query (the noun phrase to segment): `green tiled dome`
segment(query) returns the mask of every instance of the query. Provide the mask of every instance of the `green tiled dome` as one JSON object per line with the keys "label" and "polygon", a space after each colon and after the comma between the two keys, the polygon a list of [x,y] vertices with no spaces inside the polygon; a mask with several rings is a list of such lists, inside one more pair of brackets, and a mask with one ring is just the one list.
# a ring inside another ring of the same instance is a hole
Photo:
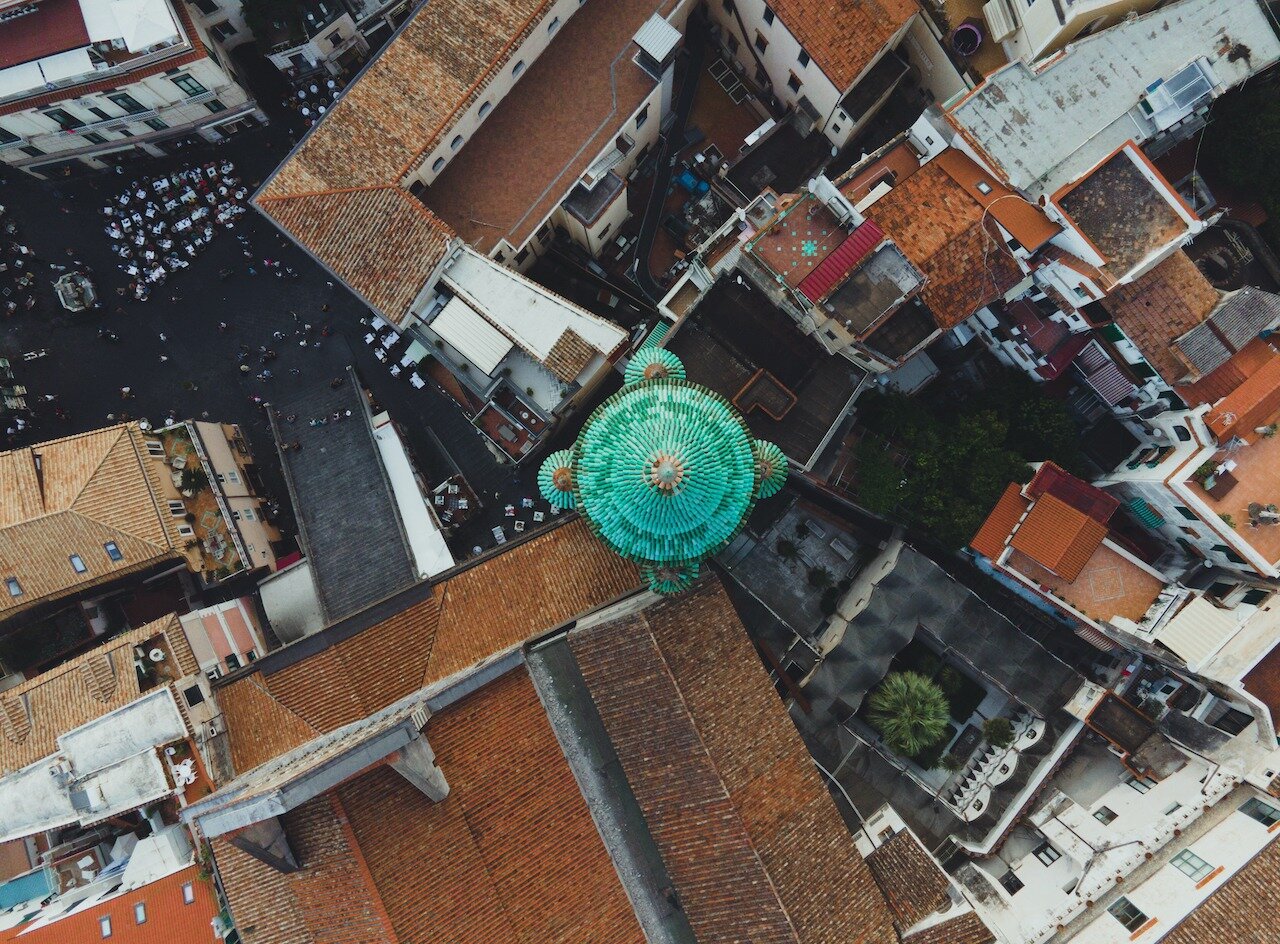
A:
{"label": "green tiled dome", "polygon": [[753,449],[760,481],[757,491],[757,498],[767,498],[777,493],[786,481],[788,467],[786,458],[781,449],[774,443],[758,439],[753,442]]}
{"label": "green tiled dome", "polygon": [[626,385],[630,386],[645,380],[668,378],[685,379],[686,373],[684,366],[677,356],[665,349],[654,347],[638,351],[627,365],[624,376]]}
{"label": "green tiled dome", "polygon": [[755,502],[758,484],[753,438],[740,414],[729,401],[699,385],[670,377],[647,380],[623,389],[605,401],[586,423],[574,448],[573,483],[578,507],[601,539],[620,555],[645,565],[693,565],[724,548],[738,533]]}
{"label": "green tiled dome", "polygon": [[575,507],[573,491],[572,467],[573,455],[572,450],[560,450],[549,455],[541,465],[537,479],[540,492],[544,499],[554,506],[567,511]]}
{"label": "green tiled dome", "polygon": [[687,589],[697,579],[701,565],[697,563],[672,565],[645,564],[641,566],[641,574],[654,592],[664,594],[675,594]]}

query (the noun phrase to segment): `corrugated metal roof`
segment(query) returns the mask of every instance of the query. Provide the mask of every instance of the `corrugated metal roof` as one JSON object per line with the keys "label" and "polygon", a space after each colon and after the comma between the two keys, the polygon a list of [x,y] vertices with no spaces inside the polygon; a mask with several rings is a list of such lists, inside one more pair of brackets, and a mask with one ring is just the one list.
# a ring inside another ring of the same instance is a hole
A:
{"label": "corrugated metal roof", "polygon": [[494,327],[478,313],[458,297],[453,297],[430,323],[430,328],[439,336],[486,374],[491,374],[514,347],[514,343]]}
{"label": "corrugated metal roof", "polygon": [[634,36],[634,40],[641,49],[660,63],[671,54],[682,39],[681,32],[665,20],[660,14],[654,13],[641,27]]}
{"label": "corrugated metal roof", "polygon": [[808,275],[801,282],[798,287],[801,293],[811,301],[817,302],[842,281],[845,276],[876,246],[884,239],[884,233],[874,221],[866,220],[859,226]]}
{"label": "corrugated metal roof", "polygon": [[1236,630],[1237,625],[1227,612],[1219,609],[1202,598],[1194,598],[1156,634],[1156,639],[1186,661],[1189,668],[1193,670],[1222,646]]}

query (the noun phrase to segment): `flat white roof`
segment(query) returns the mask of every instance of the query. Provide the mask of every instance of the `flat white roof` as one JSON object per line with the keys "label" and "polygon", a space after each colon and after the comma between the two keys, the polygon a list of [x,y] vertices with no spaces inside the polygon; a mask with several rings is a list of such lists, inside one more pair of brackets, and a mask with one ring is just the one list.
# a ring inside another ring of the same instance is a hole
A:
{"label": "flat white roof", "polygon": [[444,538],[421,492],[405,447],[388,415],[384,412],[373,417],[373,432],[408,539],[416,568],[421,576],[430,577],[454,567],[455,562]]}
{"label": "flat white roof", "polygon": [[467,248],[446,268],[443,279],[477,311],[481,312],[500,332],[540,362],[544,362],[566,330],[571,330],[599,352],[607,355],[628,337],[627,332],[616,324],[592,314],[543,288],[525,277]]}
{"label": "flat white roof", "polygon": [[1189,668],[1194,671],[1207,659],[1219,650],[1238,630],[1238,625],[1229,613],[1213,605],[1199,596],[1192,600],[1156,633],[1156,639],[1185,660]]}
{"label": "flat white roof", "polygon": [[458,296],[454,296],[430,323],[431,329],[483,372],[491,375],[514,346],[513,342]]}
{"label": "flat white roof", "polygon": [[53,773],[56,757],[50,757],[0,779],[0,842],[76,822],[78,817],[65,790],[61,788]]}
{"label": "flat white roof", "polygon": [[187,728],[169,687],[165,685],[122,707],[60,736],[57,741],[61,752],[71,761],[75,774],[81,777],[149,749],[183,739],[187,736]]}
{"label": "flat white roof", "polygon": [[[1128,140],[1145,141],[1156,131],[1153,123],[1132,113],[1144,91],[1200,58],[1208,60],[1220,89],[1234,86],[1280,59],[1280,42],[1258,3],[1251,0],[1183,0],[1073,42],[1065,51],[1034,68],[1019,60],[993,73],[973,93],[950,111],[950,116],[1007,177],[1011,185],[1035,197],[1052,193],[1085,174]],[[1250,57],[1227,58],[1236,43],[1247,45]]]}

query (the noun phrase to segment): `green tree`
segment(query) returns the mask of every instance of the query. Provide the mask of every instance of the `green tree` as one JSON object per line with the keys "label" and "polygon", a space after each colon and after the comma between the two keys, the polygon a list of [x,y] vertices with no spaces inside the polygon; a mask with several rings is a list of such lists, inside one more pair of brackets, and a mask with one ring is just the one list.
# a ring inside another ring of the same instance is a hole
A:
{"label": "green tree", "polygon": [[983,724],[983,735],[986,741],[994,747],[1001,749],[1006,748],[1013,742],[1014,732],[1012,724],[1008,719],[1001,717],[986,719]]}
{"label": "green tree", "polygon": [[870,695],[868,721],[881,735],[891,750],[906,756],[914,756],[937,744],[948,729],[949,708],[946,698],[939,687],[926,677],[914,672],[891,672]]}
{"label": "green tree", "polygon": [[1280,163],[1280,103],[1276,102],[1276,87],[1270,83],[1254,82],[1219,99],[1213,104],[1211,128],[1202,133],[1200,160],[1206,172],[1247,193],[1255,194],[1273,217],[1280,213],[1280,183],[1274,170]]}

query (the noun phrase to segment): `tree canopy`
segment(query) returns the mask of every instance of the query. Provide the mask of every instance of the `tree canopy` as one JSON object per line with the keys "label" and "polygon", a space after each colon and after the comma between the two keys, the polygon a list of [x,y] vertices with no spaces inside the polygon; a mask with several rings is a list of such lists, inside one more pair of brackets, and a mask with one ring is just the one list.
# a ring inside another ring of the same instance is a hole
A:
{"label": "tree canopy", "polygon": [[[901,515],[935,541],[948,547],[961,548],[973,536],[1009,481],[1025,482],[1032,473],[1027,462],[1051,459],[1070,471],[1079,470],[1078,432],[1064,405],[1040,392],[1037,384],[1018,371],[999,375],[987,388],[962,403],[946,397],[910,397],[894,392],[869,395],[859,400],[859,423],[871,434],[864,439],[857,454],[858,501],[872,512]],[[891,457],[887,444],[907,455],[901,468]]]}
{"label": "tree canopy", "polygon": [[1274,84],[1255,81],[1220,98],[1212,107],[1212,124],[1203,132],[1200,159],[1206,171],[1243,192],[1255,194],[1271,217],[1280,217],[1280,179],[1274,171],[1280,164],[1280,104]]}
{"label": "tree canopy", "polygon": [[892,751],[909,757],[920,754],[938,743],[948,729],[949,705],[940,687],[925,676],[914,671],[891,672],[869,696],[868,722],[879,732]]}

